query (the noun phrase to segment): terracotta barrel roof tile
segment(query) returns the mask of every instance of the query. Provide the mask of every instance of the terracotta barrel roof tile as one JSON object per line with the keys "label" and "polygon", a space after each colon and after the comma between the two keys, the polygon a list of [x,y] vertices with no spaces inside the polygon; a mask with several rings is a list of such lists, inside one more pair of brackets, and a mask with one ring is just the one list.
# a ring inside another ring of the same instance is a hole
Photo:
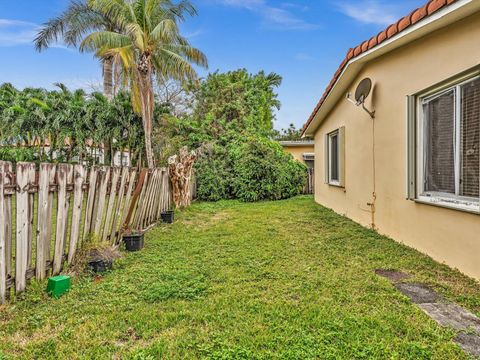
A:
{"label": "terracotta barrel roof tile", "polygon": [[408,15],[400,20],[398,24],[398,31],[400,32],[407,28],[407,27],[411,25],[411,15]]}
{"label": "terracotta barrel roof tile", "polygon": [[397,24],[393,24],[389,26],[387,30],[387,38],[390,38],[397,34],[398,32]]}
{"label": "terracotta barrel roof tile", "polygon": [[377,45],[378,44],[377,39],[377,37],[375,36],[371,38],[369,42],[368,49],[370,49]]}
{"label": "terracotta barrel roof tile", "polygon": [[428,15],[427,10],[427,4],[420,8],[416,10],[412,16],[412,24],[414,24],[426,17]]}
{"label": "terracotta barrel roof tile", "polygon": [[377,43],[379,44],[387,39],[387,35],[386,30],[385,30],[380,33],[379,34],[377,38]]}
{"label": "terracotta barrel roof tile", "polygon": [[428,4],[427,11],[429,15],[436,11],[440,9],[444,6],[446,5],[446,0],[433,0]]}

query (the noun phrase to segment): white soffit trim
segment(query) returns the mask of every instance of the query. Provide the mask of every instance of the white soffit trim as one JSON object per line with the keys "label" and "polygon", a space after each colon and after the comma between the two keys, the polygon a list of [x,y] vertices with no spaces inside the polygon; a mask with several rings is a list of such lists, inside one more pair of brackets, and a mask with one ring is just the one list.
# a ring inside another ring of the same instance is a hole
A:
{"label": "white soffit trim", "polygon": [[339,98],[343,98],[346,94],[347,89],[366,63],[395,49],[412,42],[437,30],[452,24],[477,12],[480,11],[480,0],[461,0],[438,11],[426,18],[411,26],[377,46],[363,53],[349,61],[342,72],[322,105],[305,131],[303,136],[313,136],[316,130],[336,104]]}

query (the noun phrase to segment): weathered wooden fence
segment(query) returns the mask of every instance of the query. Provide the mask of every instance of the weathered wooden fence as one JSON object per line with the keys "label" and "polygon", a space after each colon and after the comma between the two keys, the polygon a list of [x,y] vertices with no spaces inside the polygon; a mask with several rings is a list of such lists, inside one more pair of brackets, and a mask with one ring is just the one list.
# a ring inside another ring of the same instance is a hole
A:
{"label": "weathered wooden fence", "polygon": [[307,181],[306,185],[304,189],[304,194],[314,194],[315,190],[315,177],[314,168],[309,168],[308,170],[308,174]]}
{"label": "weathered wooden fence", "polygon": [[101,242],[110,242],[113,246],[120,243],[122,232],[127,228],[139,231],[144,230],[158,222],[161,212],[171,207],[171,190],[167,169],[138,170],[129,168],[103,167],[93,167],[89,170],[82,165],[55,164],[45,163],[40,165],[38,170],[34,163],[17,163],[15,169],[11,163],[0,161],[0,303],[10,296],[13,289],[18,294],[25,290],[29,279],[35,277],[40,281],[49,274],[56,275],[60,273],[66,263],[71,264],[75,259],[78,249],[88,240],[95,240]]}

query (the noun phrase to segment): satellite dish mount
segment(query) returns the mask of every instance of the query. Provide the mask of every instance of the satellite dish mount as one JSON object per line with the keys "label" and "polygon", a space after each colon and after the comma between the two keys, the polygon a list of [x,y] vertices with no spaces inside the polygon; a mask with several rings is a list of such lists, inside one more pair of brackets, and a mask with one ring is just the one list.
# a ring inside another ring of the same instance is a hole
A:
{"label": "satellite dish mount", "polygon": [[356,106],[360,106],[369,114],[372,119],[375,119],[375,111],[368,110],[365,106],[365,102],[370,94],[372,87],[372,82],[370,78],[364,78],[359,84],[355,92],[355,102],[351,97],[351,93],[346,94],[347,100],[351,102]]}

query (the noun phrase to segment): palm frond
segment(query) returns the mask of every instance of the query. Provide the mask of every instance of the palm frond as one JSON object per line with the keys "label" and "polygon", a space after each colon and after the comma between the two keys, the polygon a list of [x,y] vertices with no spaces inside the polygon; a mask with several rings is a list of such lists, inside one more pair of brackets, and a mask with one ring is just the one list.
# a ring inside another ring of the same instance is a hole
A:
{"label": "palm frond", "polygon": [[165,19],[160,21],[152,31],[149,36],[150,40],[154,43],[169,43],[176,42],[178,36],[179,30],[177,24],[173,20],[169,19]]}
{"label": "palm frond", "polygon": [[114,48],[118,48],[127,46],[131,44],[131,42],[128,36],[114,32],[108,31],[99,31],[93,33],[89,35],[84,39],[80,45],[80,51],[93,51],[106,50]]}

